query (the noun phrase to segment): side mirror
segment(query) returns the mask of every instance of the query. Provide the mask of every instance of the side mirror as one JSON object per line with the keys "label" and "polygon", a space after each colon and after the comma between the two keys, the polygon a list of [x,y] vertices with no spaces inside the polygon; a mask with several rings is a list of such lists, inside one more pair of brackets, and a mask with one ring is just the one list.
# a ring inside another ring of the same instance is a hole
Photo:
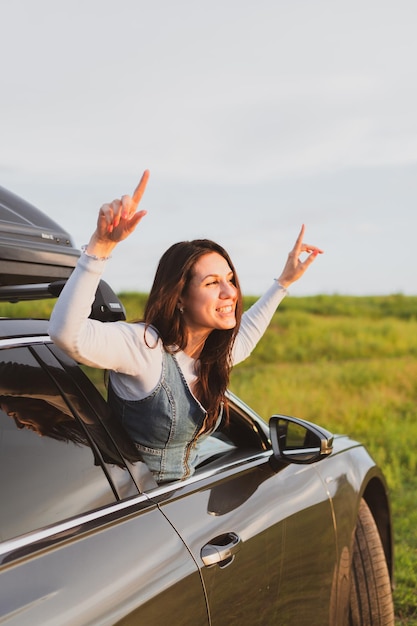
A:
{"label": "side mirror", "polygon": [[316,462],[330,455],[333,449],[333,435],[328,431],[314,424],[298,418],[281,415],[275,415],[270,418],[269,425],[273,454],[271,458],[272,465],[274,469],[285,464],[293,463],[298,464],[308,464]]}

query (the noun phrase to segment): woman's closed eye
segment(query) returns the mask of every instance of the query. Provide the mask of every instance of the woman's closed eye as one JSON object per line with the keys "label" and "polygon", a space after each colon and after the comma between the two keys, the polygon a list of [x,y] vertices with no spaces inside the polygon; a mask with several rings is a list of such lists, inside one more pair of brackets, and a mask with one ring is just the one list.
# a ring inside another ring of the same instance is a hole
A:
{"label": "woman's closed eye", "polygon": [[[205,286],[217,285],[221,283],[221,280],[219,279],[212,279],[205,284]],[[228,278],[224,281],[227,282],[229,284],[235,285],[235,281],[233,276],[232,276]]]}

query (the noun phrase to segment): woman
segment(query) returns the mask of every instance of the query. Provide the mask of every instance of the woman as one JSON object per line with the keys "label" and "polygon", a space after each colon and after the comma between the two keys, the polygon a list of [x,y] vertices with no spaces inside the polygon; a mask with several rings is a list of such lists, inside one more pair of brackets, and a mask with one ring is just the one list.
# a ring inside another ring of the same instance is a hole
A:
{"label": "woman", "polygon": [[[280,276],[261,299],[242,315],[242,298],[236,272],[228,255],[222,247],[208,239],[181,242],[170,247],[161,258],[146,307],[143,322],[134,324],[123,322],[105,323],[88,319],[97,286],[106,262],[115,246],[132,233],[147,211],[137,209],[149,177],[146,170],[132,197],[125,196],[101,207],[96,229],[54,308],[49,329],[51,338],[76,360],[89,365],[109,370],[109,404],[121,420],[158,483],[185,478],[192,474],[197,463],[199,442],[220,424],[231,367],[248,356],[264,333],[278,305],[286,294],[287,287],[302,275],[321,250],[303,243],[304,225]],[[304,262],[298,258],[301,252],[309,253]]]}

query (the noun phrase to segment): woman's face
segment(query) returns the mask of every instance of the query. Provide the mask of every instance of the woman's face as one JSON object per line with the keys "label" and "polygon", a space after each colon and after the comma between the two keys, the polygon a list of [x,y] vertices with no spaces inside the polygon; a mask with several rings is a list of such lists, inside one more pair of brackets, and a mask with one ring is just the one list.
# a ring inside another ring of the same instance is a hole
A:
{"label": "woman's face", "polygon": [[193,275],[186,293],[181,299],[180,303],[184,308],[184,319],[190,330],[195,332],[204,331],[210,332],[215,329],[230,329],[235,327],[236,323],[235,310],[239,292],[233,282],[233,273],[226,259],[216,252],[210,252],[200,257],[194,266]]}
{"label": "woman's face", "polygon": [[39,401],[35,399],[15,397],[17,398],[3,399],[0,402],[0,407],[7,415],[15,420],[16,426],[20,429],[26,429],[31,430],[42,436],[39,424],[31,415],[31,412],[35,413],[39,411]]}

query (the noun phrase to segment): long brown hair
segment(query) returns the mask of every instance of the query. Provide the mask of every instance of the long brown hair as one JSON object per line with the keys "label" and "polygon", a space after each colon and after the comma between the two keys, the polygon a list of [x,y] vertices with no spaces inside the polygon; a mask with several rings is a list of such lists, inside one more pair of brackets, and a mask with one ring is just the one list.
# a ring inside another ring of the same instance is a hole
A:
{"label": "long brown hair", "polygon": [[242,299],[240,287],[235,269],[227,252],[219,244],[207,239],[178,242],[171,246],[161,257],[145,309],[144,318],[146,326],[152,325],[158,332],[166,351],[181,350],[185,349],[187,341],[187,331],[183,316],[177,307],[181,296],[186,294],[197,260],[204,255],[213,252],[220,254],[229,265],[233,273],[233,283],[237,289],[238,297],[236,305],[236,324],[233,329],[223,330],[213,330],[207,338],[199,358],[199,368],[195,391],[198,398],[207,411],[206,430],[216,422],[221,403],[225,401],[225,394],[229,381],[231,366],[231,352],[236,335],[239,329],[242,313]]}

